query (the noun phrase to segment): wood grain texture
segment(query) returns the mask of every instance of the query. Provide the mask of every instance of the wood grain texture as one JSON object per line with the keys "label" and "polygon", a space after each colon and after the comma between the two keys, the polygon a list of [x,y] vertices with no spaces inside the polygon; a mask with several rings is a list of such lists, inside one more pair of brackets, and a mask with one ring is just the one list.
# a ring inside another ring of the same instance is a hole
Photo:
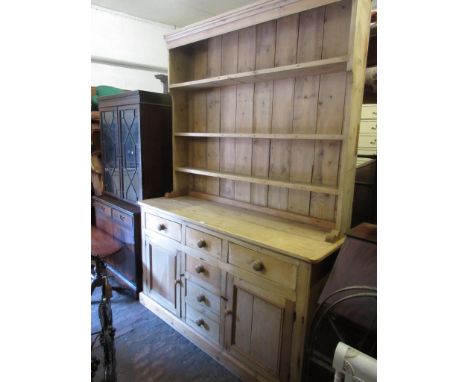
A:
{"label": "wood grain texture", "polygon": [[[221,94],[220,89],[216,89],[207,90],[207,122],[206,131],[210,133],[220,133],[220,106]],[[211,77],[221,73],[221,46],[222,40],[221,35],[208,40],[208,60],[207,75]],[[211,138],[206,141],[206,151],[207,169],[217,171],[220,169],[220,143],[218,138]],[[215,195],[219,195],[219,179],[209,178],[211,179],[206,179],[206,192]]]}
{"label": "wood grain texture", "polygon": [[[253,100],[254,84],[237,85],[236,104],[237,102],[236,113],[236,133],[251,133],[253,129]],[[256,27],[251,27],[239,31],[238,50],[238,71],[246,71],[255,69],[255,49]],[[251,175],[252,149],[252,140],[248,138],[235,140],[236,150],[236,154],[235,158],[236,166],[235,170],[236,174]],[[250,183],[244,182],[235,182],[235,200],[250,202]]]}
{"label": "wood grain texture", "polygon": [[[261,82],[255,84],[253,104],[254,102],[253,128],[256,133],[271,133],[271,125],[273,101],[273,81]],[[256,43],[256,65],[255,69],[269,68],[274,66],[276,31],[276,21],[271,21],[257,26]],[[269,168],[269,162],[270,142],[266,140],[262,140],[254,139],[252,143],[252,175],[257,177],[268,178]],[[256,205],[267,206],[268,202],[267,198],[268,186],[254,184],[251,189],[251,202]]]}
{"label": "wood grain texture", "polygon": [[[235,86],[221,88],[221,121],[220,132],[235,132],[237,89]],[[232,32],[222,36],[222,45],[221,74],[235,73],[237,71],[238,49],[238,32]],[[228,138],[220,139],[220,170],[234,172],[235,170],[235,140]],[[233,200],[235,191],[233,181],[220,179],[220,195]]]}
{"label": "wood grain texture", "polygon": [[[294,97],[294,87],[295,81],[293,78],[274,81],[273,92],[273,105],[272,128],[272,133],[288,133],[292,132],[293,111]],[[299,14],[292,15],[277,20],[277,26],[275,61],[275,66],[291,64],[296,63],[299,18]],[[270,160],[269,177],[272,179],[285,181],[289,180],[291,142],[287,141],[272,141],[270,151]],[[288,193],[287,188],[270,187],[268,195],[268,206],[277,209],[287,209]]]}

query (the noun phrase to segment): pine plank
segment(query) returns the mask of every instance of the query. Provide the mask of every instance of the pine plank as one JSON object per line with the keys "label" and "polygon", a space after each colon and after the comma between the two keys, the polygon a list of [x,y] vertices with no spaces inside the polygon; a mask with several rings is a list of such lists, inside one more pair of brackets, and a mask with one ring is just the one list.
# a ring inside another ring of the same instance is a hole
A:
{"label": "pine plank", "polygon": [[[266,134],[271,133],[271,129],[273,93],[273,81],[259,82],[255,84],[254,94],[253,127],[256,134]],[[271,21],[257,26],[256,41],[256,70],[273,67],[274,63],[276,32],[276,21]],[[252,175],[265,178],[268,177],[269,169],[269,161],[270,141],[264,140],[254,139],[252,143]],[[264,206],[268,205],[268,187],[264,185],[253,184],[251,187],[251,202],[254,204]]]}
{"label": "pine plank", "polygon": [[[317,126],[317,133],[333,134],[342,132],[344,112],[344,100],[346,84],[346,72],[321,75],[318,107]],[[343,0],[342,2],[331,4],[325,7],[325,17],[322,58],[326,58],[348,54],[348,40],[351,11],[351,0]],[[341,147],[339,142],[315,142],[315,148],[314,167],[312,181],[323,184],[336,186],[338,181],[338,173]],[[336,205],[336,197],[328,195],[311,195],[310,215],[319,218],[335,220]]]}
{"label": "pine plank", "polygon": [[[221,88],[221,102],[220,106],[221,110],[220,132],[235,132],[236,102],[237,91],[236,86],[230,86]],[[221,74],[237,73],[238,43],[238,32],[231,32],[222,36],[222,46],[221,69]],[[230,138],[220,139],[220,170],[234,172],[235,170],[235,140]],[[220,179],[220,195],[230,199],[234,199],[234,182],[230,180]]]}
{"label": "pine plank", "polygon": [[[295,81],[293,78],[274,81],[273,102],[272,133],[291,133],[292,129],[294,94],[294,87]],[[295,14],[277,20],[276,50],[275,55],[275,66],[292,64],[296,62],[298,34],[299,14]],[[269,178],[277,180],[285,181],[289,180],[291,143],[288,141],[272,141],[270,151],[270,161]],[[288,188],[282,188],[270,187],[268,194],[268,206],[277,209],[287,209],[288,195]]]}
{"label": "pine plank", "polygon": [[335,140],[342,141],[344,136],[341,134],[297,134],[293,133],[289,134],[273,134],[251,133],[213,133],[209,132],[205,133],[191,132],[181,132],[179,133],[174,133],[174,136],[179,137],[185,137],[198,138],[202,137],[209,138],[241,138],[264,139],[272,139],[295,140]]}
{"label": "pine plank", "polygon": [[[297,78],[295,83],[293,133],[308,134],[312,134],[316,133],[317,127],[317,107],[320,76],[308,76]],[[301,62],[321,59],[323,38],[324,7],[300,13],[299,27],[297,61]],[[311,182],[312,178],[312,172],[314,161],[314,142],[300,141],[291,142],[291,159],[290,180],[293,182]],[[288,210],[303,215],[308,215],[310,210],[310,193],[297,190],[289,190],[288,197]]]}
{"label": "pine plank", "polygon": [[[220,100],[221,96],[220,89],[215,89],[207,90],[207,122],[206,131],[209,133],[219,133],[220,129]],[[221,44],[222,40],[221,35],[208,39],[208,58],[207,75],[211,77],[221,73]],[[220,149],[220,143],[218,138],[214,137],[207,140],[206,145],[207,169],[210,170],[219,171],[220,161],[220,157],[219,153]],[[213,178],[208,178],[206,181],[206,192],[213,195],[219,195],[219,179]]]}

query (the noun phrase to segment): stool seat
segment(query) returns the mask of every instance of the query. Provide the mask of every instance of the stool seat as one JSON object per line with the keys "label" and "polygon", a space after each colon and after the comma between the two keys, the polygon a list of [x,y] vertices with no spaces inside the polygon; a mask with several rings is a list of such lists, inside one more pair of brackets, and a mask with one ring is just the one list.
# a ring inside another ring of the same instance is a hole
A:
{"label": "stool seat", "polygon": [[110,235],[94,226],[91,226],[91,255],[103,259],[114,254],[118,251],[123,247],[123,243],[117,240]]}

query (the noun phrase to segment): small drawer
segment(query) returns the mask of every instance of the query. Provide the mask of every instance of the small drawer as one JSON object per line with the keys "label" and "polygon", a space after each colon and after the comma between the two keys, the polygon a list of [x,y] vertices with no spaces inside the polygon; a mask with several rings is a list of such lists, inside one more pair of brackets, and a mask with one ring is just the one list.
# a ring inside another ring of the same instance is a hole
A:
{"label": "small drawer", "polygon": [[369,105],[364,105],[362,106],[361,119],[377,119],[377,105],[375,104],[371,104]]}
{"label": "small drawer", "polygon": [[368,149],[376,148],[377,146],[377,137],[374,135],[361,135],[359,136],[359,140],[358,147],[361,148],[370,148]]}
{"label": "small drawer", "polygon": [[360,124],[360,128],[359,133],[360,135],[365,134],[376,134],[377,130],[377,121],[361,121]]}
{"label": "small drawer", "polygon": [[95,202],[94,207],[95,205],[96,214],[100,213],[110,217],[111,215],[111,207],[105,205],[97,202]]}
{"label": "small drawer", "polygon": [[377,153],[377,149],[376,147],[372,148],[363,148],[359,147],[358,150],[358,155],[376,155]]}
{"label": "small drawer", "polygon": [[154,231],[158,233],[180,242],[182,234],[181,233],[181,224],[174,222],[156,215],[154,215],[149,213],[145,213],[145,227],[150,230]]}
{"label": "small drawer", "polygon": [[191,305],[186,304],[186,320],[187,324],[196,330],[200,334],[213,342],[217,344],[219,343],[219,324],[215,321],[209,318],[204,314],[199,312],[190,306]]}
{"label": "small drawer", "polygon": [[208,283],[216,288],[221,289],[221,270],[216,266],[210,264],[202,259],[193,257],[193,256],[186,254],[186,272],[195,277],[203,281]]}
{"label": "small drawer", "polygon": [[192,281],[187,279],[186,282],[186,300],[189,304],[202,310],[206,309],[219,316],[220,308],[220,297],[212,293],[198,285]]}
{"label": "small drawer", "polygon": [[112,209],[112,216],[114,221],[118,222],[118,223],[131,228],[132,226],[133,228],[133,220],[132,216],[121,212],[115,209]]}
{"label": "small drawer", "polygon": [[[96,227],[102,230],[108,234],[113,236],[113,224],[112,219],[110,216],[100,212],[99,213],[97,209],[96,212]],[[110,208],[109,211],[110,213]]]}
{"label": "small drawer", "polygon": [[249,249],[233,243],[229,243],[229,247],[228,262],[238,267],[254,274],[258,275],[275,282],[285,287],[295,290],[296,286],[297,271],[297,267],[295,264],[281,260],[276,257]]}
{"label": "small drawer", "polygon": [[215,257],[219,259],[221,258],[221,252],[222,248],[221,239],[209,234],[187,227],[186,232],[186,244],[187,246],[201,251]]}

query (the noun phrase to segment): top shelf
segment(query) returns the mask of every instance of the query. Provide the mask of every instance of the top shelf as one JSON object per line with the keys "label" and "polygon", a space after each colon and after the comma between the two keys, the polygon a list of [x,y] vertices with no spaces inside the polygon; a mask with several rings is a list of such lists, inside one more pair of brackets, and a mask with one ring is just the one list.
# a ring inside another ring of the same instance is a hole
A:
{"label": "top shelf", "polygon": [[198,89],[227,86],[282,79],[300,76],[323,74],[337,72],[346,70],[348,57],[345,56],[313,61],[302,63],[257,70],[239,73],[230,74],[204,79],[174,84],[170,85],[170,89]]}

